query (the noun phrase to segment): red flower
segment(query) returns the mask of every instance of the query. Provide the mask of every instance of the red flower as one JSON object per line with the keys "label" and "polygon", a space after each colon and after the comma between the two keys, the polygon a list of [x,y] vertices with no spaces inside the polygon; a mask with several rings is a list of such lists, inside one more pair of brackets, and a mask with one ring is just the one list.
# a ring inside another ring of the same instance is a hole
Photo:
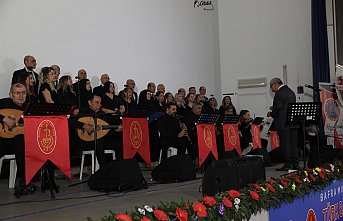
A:
{"label": "red flower", "polygon": [[259,201],[259,196],[257,192],[253,191],[249,191],[251,198],[257,201]]}
{"label": "red flower", "polygon": [[151,221],[151,219],[150,219],[145,216],[139,220],[142,221]]}
{"label": "red flower", "polygon": [[284,181],[289,182],[291,181],[287,178],[283,178]]}
{"label": "red flower", "polygon": [[281,185],[284,187],[288,186],[288,182],[284,181],[281,181]]}
{"label": "red flower", "polygon": [[154,210],[153,213],[155,217],[159,220],[164,221],[168,220],[168,217],[164,211],[160,210]]}
{"label": "red flower", "polygon": [[268,189],[272,192],[275,192],[275,190],[273,186],[271,184],[267,183],[265,184],[267,188]]}
{"label": "red flower", "polygon": [[217,203],[215,199],[214,198],[209,196],[205,196],[203,199],[205,204],[211,206],[215,205]]}
{"label": "red flower", "polygon": [[304,182],[297,177],[295,177],[295,181],[300,184]]}
{"label": "red flower", "polygon": [[116,215],[115,219],[121,221],[132,221],[132,220],[128,215],[124,214],[120,214]]}
{"label": "red flower", "polygon": [[235,190],[231,190],[229,191],[228,192],[229,196],[232,198],[236,198],[241,196],[240,192],[239,192]]}
{"label": "red flower", "polygon": [[231,208],[232,208],[233,204],[232,203],[228,198],[224,196],[222,200],[223,203],[226,207]]}
{"label": "red flower", "polygon": [[314,182],[316,182],[316,178],[312,175],[309,175],[310,179]]}
{"label": "red flower", "polygon": [[176,217],[181,221],[187,221],[188,219],[188,215],[186,211],[179,208],[176,208]]}
{"label": "red flower", "polygon": [[253,187],[257,190],[259,191],[262,190],[260,186],[256,184],[253,184]]}
{"label": "red flower", "polygon": [[324,179],[324,173],[319,173],[319,177],[322,179]]}
{"label": "red flower", "polygon": [[207,215],[206,207],[201,203],[199,202],[195,202],[193,205],[193,209],[195,213],[196,211],[196,215],[199,217],[206,217]]}

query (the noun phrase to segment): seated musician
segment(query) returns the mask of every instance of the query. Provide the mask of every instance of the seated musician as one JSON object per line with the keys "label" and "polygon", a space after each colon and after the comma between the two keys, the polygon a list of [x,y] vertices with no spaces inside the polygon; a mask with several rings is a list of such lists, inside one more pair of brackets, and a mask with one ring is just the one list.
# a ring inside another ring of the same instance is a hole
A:
{"label": "seated musician", "polygon": [[[36,188],[33,184],[25,185],[25,151],[24,142],[23,127],[22,129],[22,133],[20,133],[20,127],[16,128],[18,135],[16,135],[15,129],[17,121],[18,121],[21,115],[23,110],[24,110],[27,90],[25,85],[18,83],[14,83],[11,87],[9,95],[9,98],[4,98],[0,100],[0,121],[5,129],[7,128],[7,130],[1,130],[2,134],[0,138],[0,157],[9,154],[14,154],[16,159],[17,167],[17,173],[16,178],[15,191],[14,195],[19,198],[21,195],[32,194]],[[10,132],[6,135],[5,131]],[[5,136],[7,135],[14,135],[12,136]]]}
{"label": "seated musician", "polygon": [[177,149],[177,154],[185,154],[186,149],[191,149],[191,144],[188,136],[187,129],[183,123],[182,125],[180,121],[176,115],[177,108],[175,103],[167,103],[166,108],[165,114],[160,118],[158,124],[158,129],[160,133],[160,139],[162,151],[162,159],[165,159],[167,156],[167,151],[169,147],[173,147]]}
{"label": "seated musician", "polygon": [[[97,123],[99,126],[102,122],[106,122],[107,118],[113,118],[112,114],[106,118],[105,114],[101,109],[101,97],[97,95],[92,94],[88,101],[88,107],[81,107],[79,114],[80,117],[75,116],[73,120],[71,121],[70,126],[78,129],[79,138],[81,139],[80,144],[81,151],[90,150],[94,150],[99,163],[100,167],[104,166],[107,162],[104,150],[114,148],[114,145],[111,145],[110,141],[105,135],[100,135],[100,131],[97,131],[97,139],[95,143],[94,138],[95,134],[94,131],[95,127],[94,123],[94,116],[96,116],[98,120]],[[116,146],[116,158],[122,158],[122,146],[120,147]],[[118,132],[122,130],[121,125],[115,130]]]}

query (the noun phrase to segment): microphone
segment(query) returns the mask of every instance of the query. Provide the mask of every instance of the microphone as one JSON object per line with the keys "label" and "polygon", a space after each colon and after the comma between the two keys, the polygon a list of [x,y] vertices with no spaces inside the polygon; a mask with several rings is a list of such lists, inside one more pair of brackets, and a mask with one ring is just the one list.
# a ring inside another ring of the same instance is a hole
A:
{"label": "microphone", "polygon": [[315,91],[320,91],[322,90],[311,85],[305,84],[305,87],[309,88]]}
{"label": "microphone", "polygon": [[79,79],[79,77],[77,76],[75,76],[75,79]]}
{"label": "microphone", "polygon": [[127,83],[126,85],[125,83],[124,87],[128,87]]}

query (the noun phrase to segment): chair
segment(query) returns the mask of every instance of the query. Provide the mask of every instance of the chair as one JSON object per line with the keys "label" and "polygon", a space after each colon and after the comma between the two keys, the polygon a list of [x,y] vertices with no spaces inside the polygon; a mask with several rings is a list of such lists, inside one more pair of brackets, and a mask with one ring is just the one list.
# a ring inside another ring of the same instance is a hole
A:
{"label": "chair", "polygon": [[[168,158],[172,156],[177,155],[177,149],[173,147],[169,147],[167,151],[167,158]],[[161,163],[162,153],[162,148],[160,151],[159,161],[159,165]]]}
{"label": "chair", "polygon": [[[99,169],[99,165],[97,160],[97,158],[95,163],[94,161],[94,154],[95,154],[94,150],[90,150],[86,151],[82,151],[81,165],[80,172],[80,182],[82,179],[84,163],[84,159],[86,155],[91,155],[92,161],[92,163],[91,168],[92,168],[91,172],[93,175],[95,171]],[[105,154],[112,154],[113,160],[117,159],[116,158],[115,155],[115,151],[113,150],[104,150]]]}
{"label": "chair", "polygon": [[1,173],[1,172],[3,160],[10,160],[10,165],[9,182],[9,188],[14,188],[16,177],[17,170],[17,166],[15,156],[14,154],[10,155],[4,155],[4,156],[0,158],[0,175]]}

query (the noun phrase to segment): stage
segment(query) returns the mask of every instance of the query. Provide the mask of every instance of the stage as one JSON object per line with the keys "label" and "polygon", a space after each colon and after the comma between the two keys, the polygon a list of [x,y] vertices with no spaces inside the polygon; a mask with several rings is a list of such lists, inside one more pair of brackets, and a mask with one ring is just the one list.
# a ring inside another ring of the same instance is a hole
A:
{"label": "stage", "polygon": [[[104,193],[90,190],[87,184],[85,183],[70,187],[68,185],[80,182],[76,176],[71,181],[67,180],[61,175],[56,175],[56,183],[61,186],[60,193],[56,194],[56,200],[50,199],[50,193],[47,191],[43,193],[37,190],[33,195],[28,195],[22,196],[18,199],[13,196],[14,189],[8,189],[8,177],[2,177],[0,180],[0,220],[47,220],[51,221],[70,220],[86,220],[86,217],[90,217],[94,220],[98,220],[102,217],[109,214],[109,211],[123,212],[134,210],[136,206],[142,206],[147,205],[151,206],[159,204],[160,201],[166,202],[175,201],[194,201],[202,196],[199,190],[201,183],[202,174],[198,172],[196,180],[181,183],[159,184],[152,181],[150,173],[146,168],[142,168],[143,174],[150,186],[146,189],[124,193],[113,192],[108,195]],[[277,178],[282,175],[286,172],[278,172],[274,169],[283,166],[279,164],[266,168],[266,172],[267,178],[272,177]],[[79,168],[72,168],[72,173],[75,174],[79,172]],[[85,173],[90,173],[85,167]],[[84,177],[85,181],[89,177]],[[35,184],[40,185],[37,181]]]}

